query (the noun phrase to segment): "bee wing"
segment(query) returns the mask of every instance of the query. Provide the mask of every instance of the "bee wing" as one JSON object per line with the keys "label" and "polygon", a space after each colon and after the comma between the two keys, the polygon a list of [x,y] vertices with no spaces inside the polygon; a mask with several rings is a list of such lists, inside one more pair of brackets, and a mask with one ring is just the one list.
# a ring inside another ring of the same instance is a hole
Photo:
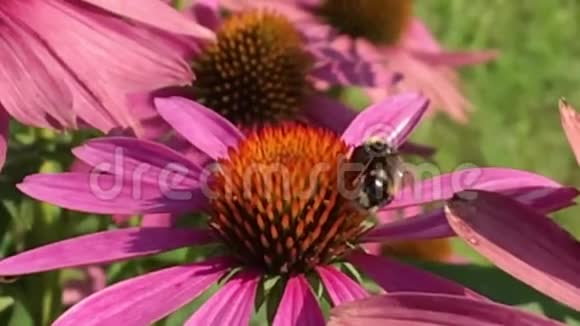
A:
{"label": "bee wing", "polygon": [[406,188],[409,187],[413,190],[415,183],[417,179],[414,171],[411,166],[405,163],[399,155],[393,157],[391,165],[392,170],[394,173],[394,193],[397,193]]}
{"label": "bee wing", "polygon": [[404,171],[403,174],[401,185],[401,189],[408,187],[411,189],[413,189],[415,185],[416,179],[415,173],[412,170],[408,169]]}

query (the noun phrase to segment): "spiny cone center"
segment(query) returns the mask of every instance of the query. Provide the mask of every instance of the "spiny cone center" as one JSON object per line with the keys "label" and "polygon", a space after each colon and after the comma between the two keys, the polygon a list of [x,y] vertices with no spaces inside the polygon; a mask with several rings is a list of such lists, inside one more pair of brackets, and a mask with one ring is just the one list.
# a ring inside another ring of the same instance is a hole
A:
{"label": "spiny cone center", "polygon": [[303,273],[320,264],[329,263],[341,257],[363,233],[366,214],[355,208],[351,201],[340,194],[338,179],[340,175],[339,163],[348,151],[348,146],[333,133],[316,128],[285,123],[276,127],[268,127],[253,133],[235,150],[231,150],[228,158],[221,161],[219,169],[213,175],[211,208],[212,214],[210,225],[244,264],[258,268],[272,274]]}
{"label": "spiny cone center", "polygon": [[409,23],[412,16],[412,0],[325,0],[320,8],[319,14],[326,19],[329,23],[340,31],[353,37],[361,37],[382,45],[393,45],[397,43]]}
{"label": "spiny cone center", "polygon": [[294,119],[308,86],[306,75],[311,66],[310,58],[304,50],[301,37],[288,20],[280,15],[264,11],[250,11],[229,17],[218,32],[216,42],[208,46],[192,65],[196,78],[193,89],[194,98],[206,106],[215,110],[227,119],[240,126],[249,127]]}

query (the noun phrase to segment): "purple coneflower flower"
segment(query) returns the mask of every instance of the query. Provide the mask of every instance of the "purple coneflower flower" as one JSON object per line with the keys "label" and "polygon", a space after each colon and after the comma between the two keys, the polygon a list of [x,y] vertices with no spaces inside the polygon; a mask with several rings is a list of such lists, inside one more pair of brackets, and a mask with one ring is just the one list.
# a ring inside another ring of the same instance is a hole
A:
{"label": "purple coneflower flower", "polygon": [[[183,98],[156,99],[156,104],[161,116],[192,145],[217,163],[217,169],[206,170],[177,152],[157,143],[125,137],[111,137],[92,140],[74,151],[76,156],[94,168],[93,173],[38,174],[26,178],[19,188],[30,196],[71,209],[106,214],[135,214],[207,212],[209,229],[195,229],[147,227],[121,229],[96,233],[46,245],[0,261],[0,275],[19,275],[90,264],[99,264],[155,254],[181,247],[213,243],[220,243],[227,249],[228,255],[164,269],[118,283],[92,295],[71,308],[56,321],[54,325],[128,324],[143,325],[161,319],[196,297],[221,279],[224,284],[185,324],[248,325],[259,285],[265,279],[278,276],[285,286],[273,321],[273,325],[324,325],[324,319],[307,277],[316,277],[321,280],[333,305],[369,296],[367,291],[339,268],[342,262],[349,262],[368,276],[389,293],[404,292],[439,293],[485,300],[482,296],[460,285],[384,257],[367,254],[356,249],[365,242],[438,238],[454,235],[441,209],[386,225],[378,225],[369,231],[366,223],[369,212],[362,210],[341,192],[338,162],[347,157],[352,147],[363,143],[379,125],[389,143],[396,148],[406,140],[425,112],[428,101],[417,94],[403,94],[372,106],[359,114],[340,136],[326,130],[306,125],[284,124],[265,128],[245,135],[232,124],[211,110]],[[468,170],[443,175],[418,183],[414,189],[421,189],[422,195],[414,196],[413,190],[404,190],[390,207],[397,208],[451,198],[455,192],[461,190],[462,180],[472,178],[469,187],[509,194],[514,199],[538,211],[550,211],[569,205],[577,192],[538,175],[510,169],[489,168]]]}
{"label": "purple coneflower flower", "polygon": [[35,1],[2,0],[0,4],[0,17],[2,21],[0,32],[0,54],[2,65],[0,72],[0,157],[0,166],[4,163],[9,115],[25,125],[63,129],[74,129],[87,125],[106,132],[114,128],[133,128],[138,135],[137,122],[127,108],[125,94],[174,84],[181,84],[192,79],[191,70],[180,55],[191,51],[187,43],[191,39],[213,39],[213,33],[193,21],[188,20],[168,5],[156,0],[114,2],[103,0],[83,0],[75,1],[57,0]]}
{"label": "purple coneflower flower", "polygon": [[400,294],[388,294],[360,300],[342,305],[333,309],[328,326],[337,326],[380,325],[411,325],[488,326],[525,325],[544,326],[562,326],[563,324],[552,320],[519,310],[509,306],[496,303],[474,300],[467,298],[455,296],[434,294],[420,294],[402,293]]}
{"label": "purple coneflower flower", "polygon": [[[233,0],[221,0],[227,8],[238,10],[242,8],[261,6],[274,8],[286,14],[304,30],[319,38],[325,38],[329,44],[334,44],[335,56],[350,56],[354,53],[370,62],[382,62],[384,71],[389,72],[395,71],[402,74],[403,78],[392,90],[383,86],[367,88],[374,101],[382,99],[393,91],[406,90],[421,91],[432,100],[433,108],[444,112],[458,122],[467,122],[470,103],[461,92],[458,78],[455,69],[462,66],[479,64],[494,59],[497,55],[496,51],[467,52],[463,51],[446,51],[433,36],[423,22],[413,15],[413,1],[408,0]],[[325,68],[335,70],[338,66]],[[327,46],[326,53],[330,52]]]}

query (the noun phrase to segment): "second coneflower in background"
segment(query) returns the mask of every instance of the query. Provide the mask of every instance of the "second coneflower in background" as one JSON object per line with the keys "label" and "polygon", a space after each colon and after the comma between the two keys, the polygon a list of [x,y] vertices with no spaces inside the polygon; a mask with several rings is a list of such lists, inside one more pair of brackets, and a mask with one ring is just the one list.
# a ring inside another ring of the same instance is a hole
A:
{"label": "second coneflower in background", "polygon": [[[219,113],[240,128],[248,128],[286,121],[308,121],[315,125],[326,127],[338,133],[342,132],[355,115],[353,111],[319,92],[312,86],[317,82],[324,82],[331,85],[353,85],[369,87],[390,87],[398,76],[381,70],[380,66],[357,55],[329,56],[322,50],[329,45],[323,40],[310,37],[295,25],[290,18],[274,10],[247,10],[224,16],[218,7],[216,1],[199,1],[193,3],[186,15],[215,32],[216,40],[202,43],[198,52],[188,58],[195,76],[190,86],[169,88],[152,94],[146,93],[134,97],[137,116],[149,117],[146,125],[162,134],[169,129],[153,108],[153,98],[176,95],[190,98]],[[341,67],[330,72],[320,67]]]}
{"label": "second coneflower in background", "polygon": [[469,102],[462,93],[459,80],[456,71],[458,67],[483,63],[494,59],[498,54],[494,51],[469,52],[465,51],[450,51],[443,48],[420,19],[413,15],[413,0],[279,0],[275,1],[253,0],[223,0],[224,6],[237,10],[250,7],[270,7],[286,14],[297,24],[314,38],[325,38],[328,44],[334,44],[335,56],[348,56],[355,53],[370,62],[383,63],[384,72],[397,72],[402,74],[403,79],[392,88],[382,86],[366,88],[374,100],[382,99],[389,93],[400,89],[405,90],[421,91],[432,100],[433,108],[444,112],[458,122],[467,122],[468,116]]}

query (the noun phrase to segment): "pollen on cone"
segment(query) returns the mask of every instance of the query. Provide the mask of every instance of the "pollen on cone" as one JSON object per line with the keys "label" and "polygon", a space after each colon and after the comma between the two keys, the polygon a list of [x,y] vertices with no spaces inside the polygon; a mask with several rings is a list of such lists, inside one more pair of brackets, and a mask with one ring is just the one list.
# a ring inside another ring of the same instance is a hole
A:
{"label": "pollen on cone", "polygon": [[287,122],[277,127],[267,127],[250,135],[236,150],[231,150],[229,157],[221,162],[213,177],[212,189],[213,193],[211,225],[243,263],[262,269],[267,273],[283,274],[305,272],[320,264],[329,263],[343,255],[364,231],[363,223],[368,215],[355,207],[350,200],[343,196],[337,185],[340,174],[339,162],[349,151],[348,146],[336,135],[328,131]]}

